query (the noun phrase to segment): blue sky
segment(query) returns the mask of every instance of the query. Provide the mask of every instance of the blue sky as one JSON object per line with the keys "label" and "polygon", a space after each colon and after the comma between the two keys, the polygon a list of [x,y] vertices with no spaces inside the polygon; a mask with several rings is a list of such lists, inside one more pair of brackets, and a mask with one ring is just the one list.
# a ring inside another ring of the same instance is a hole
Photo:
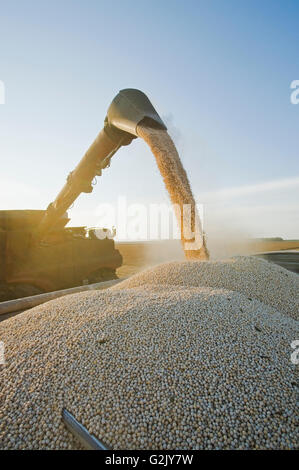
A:
{"label": "blue sky", "polygon": [[[147,94],[167,124],[179,150],[197,200],[205,205],[207,231],[218,232],[225,228],[251,236],[282,236],[286,238],[299,238],[299,174],[298,141],[299,106],[290,103],[290,83],[299,77],[298,45],[299,41],[299,4],[297,0],[228,1],[218,0],[157,0],[132,2],[116,0],[109,2],[100,0],[22,1],[1,2],[0,31],[0,79],[5,85],[5,104],[0,106],[0,209],[41,209],[54,199],[64,182],[67,175],[76,165],[101,128],[107,107],[118,90],[128,87],[139,88]],[[72,224],[97,225],[96,209],[100,203],[115,203],[118,196],[126,196],[129,202],[151,203],[167,201],[167,196],[153,158],[143,142],[138,139],[115,155],[110,169],[104,171],[92,195],[82,195],[70,212]]]}

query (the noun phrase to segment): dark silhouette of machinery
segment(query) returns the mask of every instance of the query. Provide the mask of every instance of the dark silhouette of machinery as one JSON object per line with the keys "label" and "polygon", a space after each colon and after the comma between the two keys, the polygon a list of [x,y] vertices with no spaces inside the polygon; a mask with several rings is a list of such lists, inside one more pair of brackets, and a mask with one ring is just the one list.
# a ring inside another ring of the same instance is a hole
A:
{"label": "dark silhouette of machinery", "polygon": [[69,220],[66,212],[82,192],[87,193],[92,192],[94,178],[101,175],[104,168],[108,167],[112,157],[121,146],[130,144],[137,136],[136,127],[144,119],[150,126],[167,129],[145,94],[136,89],[126,89],[119,92],[110,105],[104,122],[104,126],[77,166],[69,175],[65,184],[55,199],[48,207],[46,211],[36,210],[24,210],[0,211],[0,301],[27,296],[105,280],[116,278],[116,269],[122,265],[122,256],[114,245],[114,240],[110,237],[99,239],[94,230],[87,231],[84,227],[65,227]]}

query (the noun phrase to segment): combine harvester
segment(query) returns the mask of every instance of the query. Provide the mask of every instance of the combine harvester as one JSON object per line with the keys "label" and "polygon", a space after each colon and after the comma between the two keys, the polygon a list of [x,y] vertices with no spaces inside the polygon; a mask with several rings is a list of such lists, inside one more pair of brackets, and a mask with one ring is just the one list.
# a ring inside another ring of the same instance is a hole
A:
{"label": "combine harvester", "polygon": [[[167,131],[166,127],[144,92],[133,89],[126,89],[119,92],[110,105],[104,122],[104,126],[77,166],[69,175],[65,184],[56,198],[48,207],[46,211],[29,210],[19,211],[0,211],[0,302],[0,314],[21,311],[62,295],[92,288],[106,287],[117,281],[116,270],[122,263],[122,256],[115,248],[113,238],[98,239],[94,230],[87,230],[83,227],[64,227],[69,220],[66,212],[81,193],[92,193],[94,177],[102,175],[102,170],[109,166],[111,158],[121,146],[130,144],[132,140],[138,137],[137,126],[140,125],[147,129]],[[188,178],[180,165],[183,175],[183,186]]]}

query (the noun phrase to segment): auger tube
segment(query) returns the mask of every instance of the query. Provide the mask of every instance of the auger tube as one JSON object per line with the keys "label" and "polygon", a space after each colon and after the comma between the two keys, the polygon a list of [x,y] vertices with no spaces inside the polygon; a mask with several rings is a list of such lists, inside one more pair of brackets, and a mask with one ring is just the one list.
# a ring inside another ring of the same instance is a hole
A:
{"label": "auger tube", "polygon": [[43,238],[49,230],[53,228],[57,222],[65,213],[82,192],[88,193],[92,192],[93,187],[92,182],[95,176],[100,176],[103,168],[108,166],[111,158],[121,146],[130,144],[133,139],[137,137],[137,127],[140,122],[145,119],[154,126],[166,130],[166,127],[158,114],[145,94],[139,90],[133,89],[124,89],[119,92],[110,105],[108,109],[103,128],[76,167],[69,175],[65,184],[53,202],[49,205],[41,222],[37,229],[39,239]]}

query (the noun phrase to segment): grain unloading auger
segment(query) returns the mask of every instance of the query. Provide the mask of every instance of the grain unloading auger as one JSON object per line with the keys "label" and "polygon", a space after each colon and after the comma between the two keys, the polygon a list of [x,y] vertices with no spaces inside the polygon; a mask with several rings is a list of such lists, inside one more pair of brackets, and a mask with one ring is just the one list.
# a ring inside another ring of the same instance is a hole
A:
{"label": "grain unloading auger", "polygon": [[48,229],[55,224],[82,192],[89,193],[93,190],[92,182],[95,176],[101,176],[102,170],[108,166],[112,157],[117,151],[122,146],[130,144],[133,139],[138,137],[137,130],[138,124],[145,120],[149,125],[166,130],[166,127],[156,111],[147,97],[143,92],[135,89],[123,89],[119,93],[112,102],[109,108],[104,122],[104,126],[75,169],[68,177],[66,183],[58,195],[54,202],[50,204],[40,224],[39,228],[40,236],[47,232]]}
{"label": "grain unloading auger", "polygon": [[93,230],[86,232],[85,227],[65,227],[68,221],[66,212],[82,192],[89,193],[93,190],[92,182],[95,177],[101,175],[103,169],[109,166],[111,158],[120,147],[129,144],[137,135],[137,125],[144,121],[154,128],[167,129],[145,94],[136,89],[126,89],[119,92],[110,105],[104,122],[104,126],[77,166],[69,175],[65,184],[54,201],[48,207],[46,211],[33,210],[11,211],[0,211],[0,301],[27,296],[43,292],[53,291],[114,278],[116,270],[123,263],[119,251],[115,249],[113,238],[98,239]]}

